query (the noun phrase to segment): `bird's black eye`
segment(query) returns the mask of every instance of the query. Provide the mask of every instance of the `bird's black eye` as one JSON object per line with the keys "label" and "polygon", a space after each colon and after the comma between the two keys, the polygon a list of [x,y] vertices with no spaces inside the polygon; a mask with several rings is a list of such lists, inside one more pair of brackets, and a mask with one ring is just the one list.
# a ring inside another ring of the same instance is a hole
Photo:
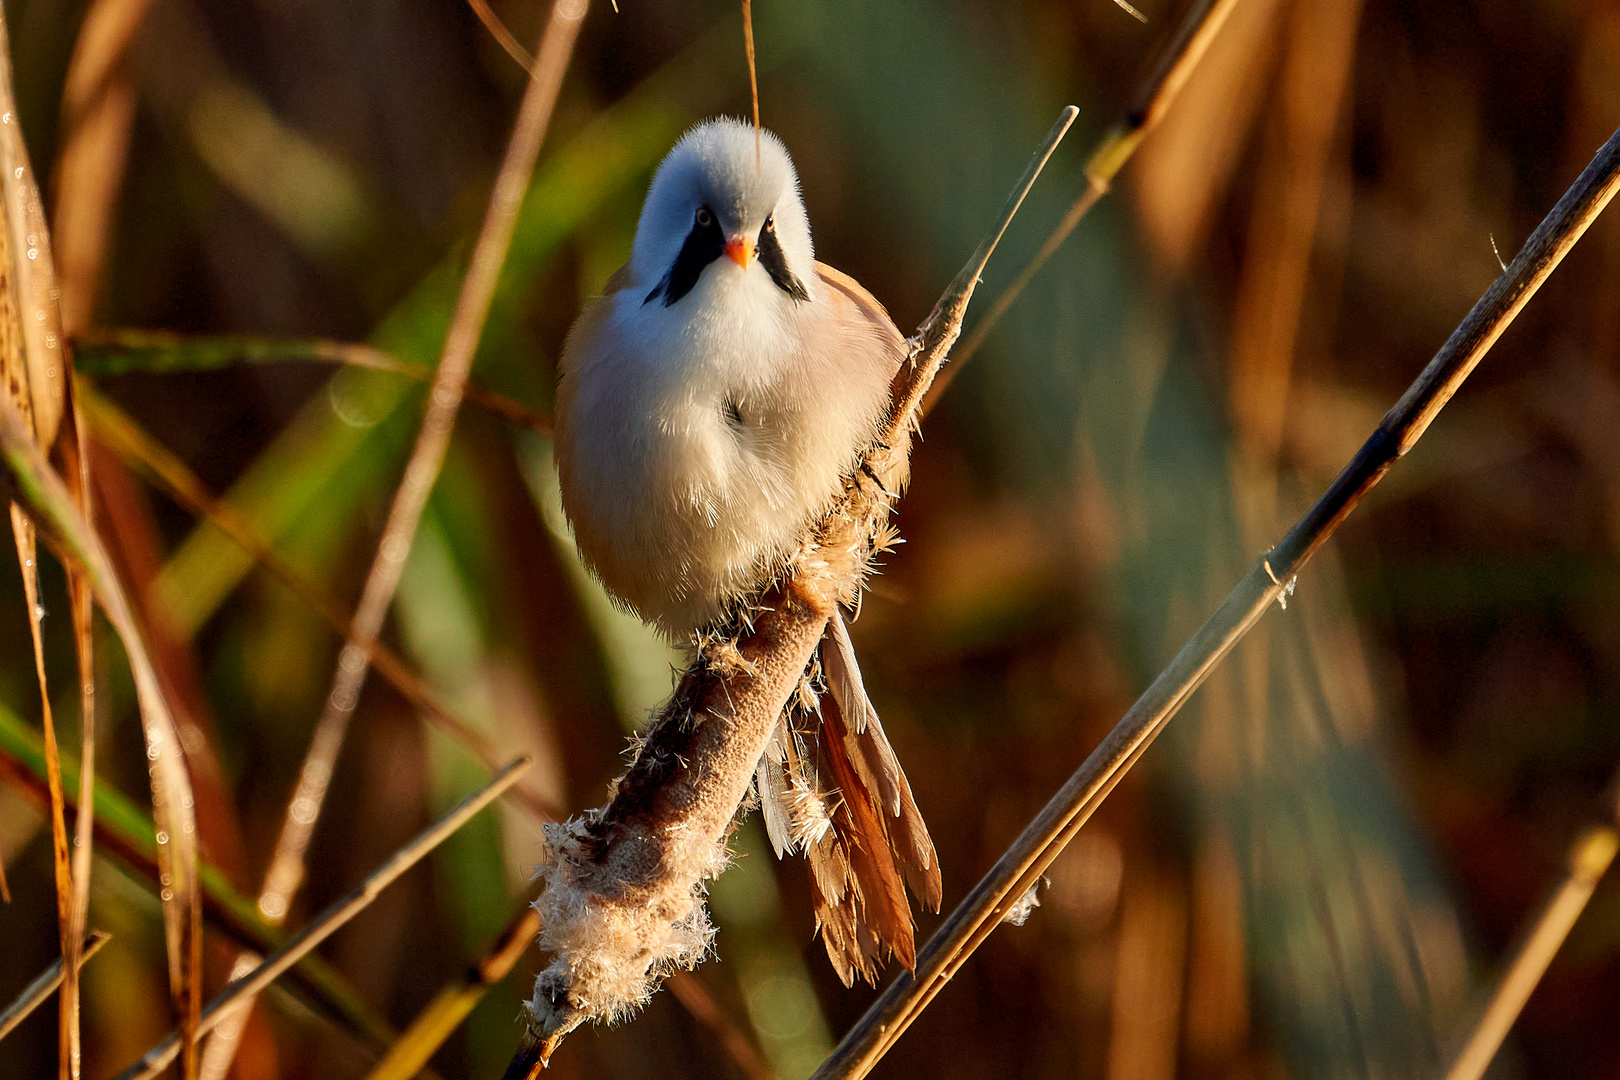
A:
{"label": "bird's black eye", "polygon": [[700,207],[696,213],[696,223],[700,226],[707,227],[712,224],[713,220],[711,212],[705,207]]}
{"label": "bird's black eye", "polygon": [[774,222],[774,215],[768,217],[764,225],[764,232],[769,233],[774,233],[775,229]]}

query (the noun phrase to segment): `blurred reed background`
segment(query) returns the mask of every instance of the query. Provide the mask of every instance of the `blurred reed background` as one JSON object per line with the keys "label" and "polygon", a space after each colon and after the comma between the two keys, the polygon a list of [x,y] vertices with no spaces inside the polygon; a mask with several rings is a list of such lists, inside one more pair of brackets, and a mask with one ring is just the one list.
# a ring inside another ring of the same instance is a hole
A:
{"label": "blurred reed background", "polygon": [[[1575,175],[1620,119],[1620,8],[1605,0],[1243,0],[1171,115],[967,367],[930,419],[898,521],[907,540],[875,581],[854,630],[870,687],[941,851],[948,908],[965,893],[1250,563],[1327,483],[1493,277]],[[1059,861],[1028,925],[998,931],[902,1040],[877,1075],[1154,1078],[1434,1076],[1444,1068],[1489,976],[1552,881],[1620,752],[1620,217],[1597,223],[1426,439],[1208,685]],[[181,728],[206,855],[240,895],[255,897],[342,640],[307,601],[150,480],[140,435],[168,449],[290,565],[351,611],[422,409],[419,381],[296,357],[310,337],[369,343],[407,361],[433,363],[525,76],[459,0],[93,0],[133,41],[107,77],[97,137],[64,156],[84,0],[7,0],[22,125],[51,204],[96,439],[97,524],[135,595]],[[1144,26],[1107,0],[762,0],[755,6],[763,116],[796,156],[821,258],[855,275],[912,328],[971,249],[1060,104],[1079,103],[1081,117],[990,267],[981,304],[1018,273],[1080,189],[1084,149],[1118,114],[1183,4],[1143,0]],[[474,403],[464,407],[384,636],[502,756],[535,753],[534,797],[568,813],[601,803],[632,731],[668,691],[674,654],[609,605],[573,560],[544,436]],[[556,353],[579,306],[626,257],[650,172],[687,124],[748,107],[739,18],[729,1],[593,4],[545,146],[474,370],[481,384],[546,414]],[[574,1035],[552,1065],[562,1077],[806,1076],[872,996],[840,987],[815,941],[802,865],[777,865],[753,821],[713,893],[719,956],[626,1026]],[[525,900],[540,838],[534,816],[508,798],[400,881],[322,951],[351,997],[400,1030],[481,955]],[[341,894],[486,776],[486,768],[374,674],[342,756],[291,928]],[[1536,992],[1496,1070],[1501,1077],[1620,1077],[1620,888],[1607,883]],[[114,938],[85,968],[86,1076],[113,1076],[170,1028],[161,919],[151,882],[111,852],[97,854],[89,922]],[[0,1000],[57,956],[49,826],[15,768],[0,778],[0,848],[13,899],[0,912]],[[363,1077],[376,1057],[331,1006],[296,982],[268,995],[243,1032],[234,1077]],[[499,1076],[539,957],[529,950],[433,1059],[441,1077]],[[129,671],[109,631],[100,654],[101,782],[151,813]],[[0,757],[38,738],[39,706],[19,577],[0,572]],[[46,559],[45,631],[58,717],[74,723],[72,632],[61,571]],[[55,1075],[55,1010],[45,1007],[0,1044],[0,1077]],[[492,0],[519,41],[536,40],[546,4]],[[206,349],[114,333],[130,328],[246,338]],[[225,981],[238,943],[210,929],[208,995]]]}

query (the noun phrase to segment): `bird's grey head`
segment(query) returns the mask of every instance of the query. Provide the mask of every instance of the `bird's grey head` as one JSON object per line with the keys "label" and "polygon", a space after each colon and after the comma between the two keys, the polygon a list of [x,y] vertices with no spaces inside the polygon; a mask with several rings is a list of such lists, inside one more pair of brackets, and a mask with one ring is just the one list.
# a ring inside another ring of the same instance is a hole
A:
{"label": "bird's grey head", "polygon": [[727,117],[706,122],[688,131],[665,158],[653,180],[639,220],[632,257],[634,279],[645,291],[644,304],[676,305],[707,271],[765,275],[788,299],[808,301],[814,280],[813,249],[793,163],[777,136],[762,131],[757,158],[755,130],[751,125]]}

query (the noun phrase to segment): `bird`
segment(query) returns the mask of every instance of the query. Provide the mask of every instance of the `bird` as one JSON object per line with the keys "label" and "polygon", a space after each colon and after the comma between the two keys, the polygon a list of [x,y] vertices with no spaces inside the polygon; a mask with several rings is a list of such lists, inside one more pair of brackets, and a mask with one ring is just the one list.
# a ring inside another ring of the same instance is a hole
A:
{"label": "bird", "polygon": [[[800,541],[843,492],[891,410],[891,384],[907,352],[907,342],[879,302],[850,276],[817,261],[797,173],[784,143],[768,130],[723,116],[697,125],[679,139],[655,172],[640,214],[629,260],[585,306],[566,338],[558,366],[554,442],[562,502],[583,561],[615,601],[678,643],[735,623],[740,611],[783,576]],[[843,611],[835,608],[809,671],[812,705],[785,708],[757,769],[755,785],[768,835],[779,859],[798,851],[807,859],[816,922],[833,968],[847,987],[856,975],[872,983],[888,956],[914,968],[913,923],[906,888],[937,913],[942,892],[937,855],[907,781],[864,687]]]}

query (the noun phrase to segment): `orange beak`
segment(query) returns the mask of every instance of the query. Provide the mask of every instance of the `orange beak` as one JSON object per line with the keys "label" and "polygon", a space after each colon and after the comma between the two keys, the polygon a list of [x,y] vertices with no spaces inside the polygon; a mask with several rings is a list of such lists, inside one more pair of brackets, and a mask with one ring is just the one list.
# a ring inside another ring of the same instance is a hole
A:
{"label": "orange beak", "polygon": [[747,236],[739,235],[728,239],[724,246],[724,253],[746,271],[755,254],[755,246],[753,240]]}

